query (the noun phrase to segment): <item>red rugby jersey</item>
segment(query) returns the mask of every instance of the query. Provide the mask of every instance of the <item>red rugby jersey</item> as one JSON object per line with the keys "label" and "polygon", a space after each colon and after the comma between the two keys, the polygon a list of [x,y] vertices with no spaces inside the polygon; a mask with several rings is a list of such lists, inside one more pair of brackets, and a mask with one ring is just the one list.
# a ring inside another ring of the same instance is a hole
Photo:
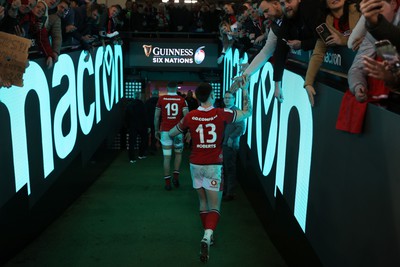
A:
{"label": "red rugby jersey", "polygon": [[190,157],[190,162],[194,164],[203,165],[222,164],[223,160],[222,153],[222,146],[224,129],[227,123],[235,122],[236,118],[236,110],[218,108],[210,107],[206,109],[201,106],[197,109],[189,112],[181,121],[177,126],[179,131],[183,132],[188,128],[190,132],[192,141],[192,151]]}
{"label": "red rugby jersey", "polygon": [[161,122],[160,131],[168,131],[176,125],[183,117],[183,112],[185,109],[188,110],[187,104],[184,98],[176,94],[169,93],[166,95],[160,96],[157,103],[156,108],[157,109],[161,110]]}

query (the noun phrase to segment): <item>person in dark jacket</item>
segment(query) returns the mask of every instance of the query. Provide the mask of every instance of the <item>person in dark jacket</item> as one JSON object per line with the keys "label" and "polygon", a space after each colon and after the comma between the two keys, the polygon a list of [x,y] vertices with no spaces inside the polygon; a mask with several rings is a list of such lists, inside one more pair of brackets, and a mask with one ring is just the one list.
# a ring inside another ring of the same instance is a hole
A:
{"label": "person in dark jacket", "polygon": [[[236,161],[239,148],[239,144],[240,138],[244,133],[245,129],[245,121],[236,122],[227,124],[224,131],[223,150],[224,181],[223,196],[223,201],[229,201],[234,200],[236,195],[235,190],[237,182],[236,179]],[[229,91],[224,94],[224,100],[225,108],[235,110],[239,110],[234,104],[237,97]]]}
{"label": "person in dark jacket", "polygon": [[282,82],[283,73],[287,57],[290,50],[301,50],[306,51],[314,49],[317,39],[316,28],[322,20],[321,19],[321,9],[319,1],[307,0],[280,0],[280,4],[284,6],[284,17],[279,31],[276,48],[274,54],[274,70],[273,79],[275,82],[275,96],[279,102],[283,102],[282,86],[281,82]]}
{"label": "person in dark jacket", "polygon": [[7,33],[14,34],[24,37],[21,28],[19,27],[21,19],[25,17],[25,15],[29,14],[32,10],[37,4],[37,0],[29,0],[23,3],[19,0],[13,0],[10,2],[9,0],[5,6],[2,15],[0,14],[2,17],[0,25],[0,31],[3,31]]}
{"label": "person in dark jacket", "polygon": [[157,140],[155,136],[154,119],[155,111],[156,107],[159,97],[159,90],[155,88],[152,92],[151,96],[145,103],[147,114],[148,126],[149,124],[150,130],[150,153],[154,154],[157,150],[157,145],[156,147]]}
{"label": "person in dark jacket", "polygon": [[196,98],[193,97],[193,92],[190,90],[188,90],[187,95],[185,99],[188,105],[189,112],[190,111],[191,111],[198,108],[199,106],[199,104]]}
{"label": "person in dark jacket", "polygon": [[137,137],[140,136],[138,159],[146,159],[145,152],[147,148],[148,140],[148,124],[145,105],[140,98],[141,94],[140,92],[134,92],[134,100],[127,106],[126,113],[125,117],[129,135],[129,159],[131,163],[136,163],[135,151],[135,147],[137,143]]}
{"label": "person in dark jacket", "polygon": [[98,34],[98,25],[100,20],[100,16],[102,15],[104,10],[102,6],[96,3],[84,5],[74,9],[74,23],[75,29],[70,33],[75,40],[80,43],[84,50],[89,50],[92,42],[96,39],[92,36],[95,34]]}
{"label": "person in dark jacket", "polygon": [[[383,1],[373,0],[362,0],[360,3],[360,9],[366,20],[366,27],[368,31],[375,39],[380,40],[387,39],[396,47],[398,52],[400,53],[400,29],[398,24],[394,25],[392,22],[388,21],[382,13],[383,7]],[[393,7],[396,5],[396,1],[385,1],[390,3]],[[397,4],[398,5],[399,0]]]}

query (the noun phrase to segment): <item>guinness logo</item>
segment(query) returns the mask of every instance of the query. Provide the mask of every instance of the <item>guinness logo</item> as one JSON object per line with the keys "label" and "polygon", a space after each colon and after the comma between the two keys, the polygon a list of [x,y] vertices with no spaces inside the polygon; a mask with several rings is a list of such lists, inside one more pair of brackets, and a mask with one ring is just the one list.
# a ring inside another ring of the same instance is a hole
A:
{"label": "guinness logo", "polygon": [[147,58],[148,57],[149,57],[151,53],[152,49],[152,45],[143,45],[144,52]]}

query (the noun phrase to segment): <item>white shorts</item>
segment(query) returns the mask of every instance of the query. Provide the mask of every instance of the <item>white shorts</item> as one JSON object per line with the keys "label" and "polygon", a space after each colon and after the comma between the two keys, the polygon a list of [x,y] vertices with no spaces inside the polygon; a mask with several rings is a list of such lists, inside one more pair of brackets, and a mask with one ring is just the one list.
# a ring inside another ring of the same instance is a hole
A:
{"label": "white shorts", "polygon": [[202,188],[213,191],[223,191],[223,165],[198,165],[190,163],[190,168],[193,184],[193,188],[196,189]]}
{"label": "white shorts", "polygon": [[172,138],[169,136],[168,131],[162,131],[161,133],[160,131],[161,141],[160,139],[162,146],[172,147],[172,146],[174,147],[176,152],[182,152],[183,148],[183,134],[179,134]]}

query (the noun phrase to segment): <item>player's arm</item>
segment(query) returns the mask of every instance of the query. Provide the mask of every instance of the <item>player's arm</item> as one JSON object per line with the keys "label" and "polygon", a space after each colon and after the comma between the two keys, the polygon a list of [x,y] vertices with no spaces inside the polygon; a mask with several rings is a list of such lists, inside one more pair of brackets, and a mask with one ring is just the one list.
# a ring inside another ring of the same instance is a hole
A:
{"label": "player's arm", "polygon": [[189,111],[188,107],[184,107],[186,108],[183,108],[182,113],[183,113],[183,117],[187,116],[186,115]]}
{"label": "player's arm", "polygon": [[[184,137],[185,142],[188,143],[189,143],[191,139],[190,133],[191,132],[187,131]],[[183,109],[182,111],[183,115],[184,118],[189,111],[189,109],[185,100],[186,105]]]}
{"label": "player's arm", "polygon": [[159,123],[160,119],[161,109],[157,108],[155,110],[154,121],[155,137],[156,139],[160,140],[160,134]]}
{"label": "player's arm", "polygon": [[252,114],[252,106],[249,94],[247,88],[242,88],[242,101],[243,105],[242,106],[242,110],[237,110],[236,121],[241,121],[251,116]]}
{"label": "player's arm", "polygon": [[170,137],[173,137],[181,133],[183,133],[182,129],[180,127],[181,123],[182,124],[183,120],[183,118],[180,122],[180,123],[179,123],[172,128],[170,129],[169,134]]}
{"label": "player's arm", "polygon": [[186,99],[184,102],[184,107],[183,105],[182,112],[184,118],[189,111],[189,109]]}
{"label": "player's arm", "polygon": [[175,137],[177,135],[181,133],[178,129],[177,126],[174,126],[169,132],[169,136],[171,137]]}

